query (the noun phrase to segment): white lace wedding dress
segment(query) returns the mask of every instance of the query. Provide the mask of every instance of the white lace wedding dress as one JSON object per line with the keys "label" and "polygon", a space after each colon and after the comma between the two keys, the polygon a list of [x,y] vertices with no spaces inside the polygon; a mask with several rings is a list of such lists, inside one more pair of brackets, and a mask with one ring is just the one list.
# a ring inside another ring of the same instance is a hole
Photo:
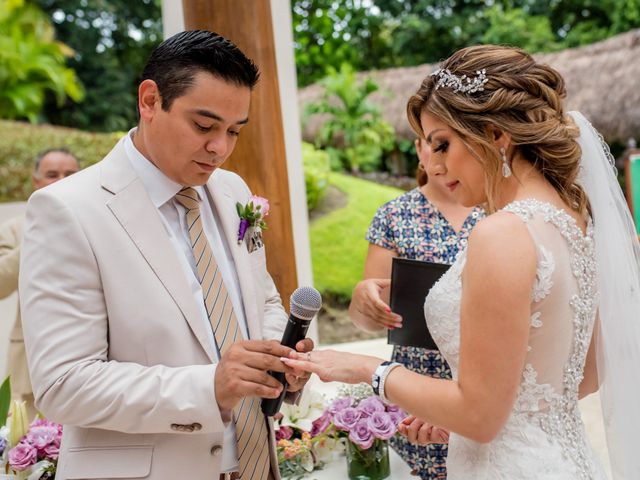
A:
{"label": "white lace wedding dress", "polygon": [[[538,251],[537,275],[531,298],[531,319],[528,349],[518,394],[509,419],[502,430],[492,442],[484,444],[451,433],[447,465],[449,480],[574,480],[598,480],[606,478],[602,466],[588,443],[578,407],[578,388],[583,376],[583,369],[592,333],[597,306],[595,254],[591,224],[585,237],[569,213],[549,204],[531,200],[513,202],[504,209],[520,217],[526,224]],[[456,377],[459,363],[460,304],[462,287],[461,275],[467,257],[464,250],[450,269],[431,290],[425,303],[425,314],[430,331]]]}

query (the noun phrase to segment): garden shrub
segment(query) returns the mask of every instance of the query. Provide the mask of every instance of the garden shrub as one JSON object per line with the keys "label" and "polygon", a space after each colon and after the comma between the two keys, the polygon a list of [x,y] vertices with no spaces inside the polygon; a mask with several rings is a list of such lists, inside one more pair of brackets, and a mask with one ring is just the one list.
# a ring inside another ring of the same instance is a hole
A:
{"label": "garden shrub", "polygon": [[22,201],[27,199],[32,192],[31,177],[34,162],[36,155],[46,149],[64,147],[71,151],[79,160],[82,168],[92,165],[102,159],[113,147],[124,133],[120,132],[108,133],[93,133],[62,127],[57,127],[46,125],[32,125],[28,123],[0,120],[0,177],[0,201]]}
{"label": "garden shrub", "polygon": [[307,206],[309,211],[313,210],[320,202],[326,193],[330,168],[329,156],[327,152],[322,150],[317,149],[309,143],[303,142],[302,145],[303,163],[306,189],[307,199]]}

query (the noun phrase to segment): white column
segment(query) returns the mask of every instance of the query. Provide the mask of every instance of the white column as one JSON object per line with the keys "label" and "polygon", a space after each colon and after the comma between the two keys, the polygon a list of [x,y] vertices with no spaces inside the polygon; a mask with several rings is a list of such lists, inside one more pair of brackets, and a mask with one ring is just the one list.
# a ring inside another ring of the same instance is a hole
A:
{"label": "white column", "polygon": [[[287,162],[294,243],[298,283],[300,285],[313,285],[313,281],[309,235],[309,225],[306,200],[306,191],[303,168],[300,124],[297,97],[297,84],[293,43],[293,33],[290,0],[271,0],[272,20],[273,25],[277,67]],[[317,342],[318,338],[317,325],[313,321],[309,335]]]}
{"label": "white column", "polygon": [[182,0],[162,0],[162,10],[163,32],[164,40],[184,30],[184,17],[183,13]]}

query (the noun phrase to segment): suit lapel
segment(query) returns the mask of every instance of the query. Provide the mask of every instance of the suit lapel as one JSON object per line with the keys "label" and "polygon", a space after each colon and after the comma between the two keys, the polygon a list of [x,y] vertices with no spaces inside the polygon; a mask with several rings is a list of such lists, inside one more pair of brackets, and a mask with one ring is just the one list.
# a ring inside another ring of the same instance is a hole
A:
{"label": "suit lapel", "polygon": [[224,235],[231,251],[240,286],[249,335],[251,339],[260,339],[262,330],[259,314],[255,300],[254,283],[251,278],[252,270],[248,252],[244,241],[238,244],[237,237],[240,220],[236,210],[236,202],[231,193],[229,185],[221,179],[223,172],[216,172],[208,182],[207,187],[221,222],[221,234]]}
{"label": "suit lapel", "polygon": [[122,226],[181,311],[194,334],[212,362],[216,361],[217,356],[212,348],[208,333],[187,282],[183,277],[182,269],[158,211],[151,201],[142,183],[129,163],[123,145],[119,144],[103,162],[102,175],[102,186],[115,195],[106,204]]}

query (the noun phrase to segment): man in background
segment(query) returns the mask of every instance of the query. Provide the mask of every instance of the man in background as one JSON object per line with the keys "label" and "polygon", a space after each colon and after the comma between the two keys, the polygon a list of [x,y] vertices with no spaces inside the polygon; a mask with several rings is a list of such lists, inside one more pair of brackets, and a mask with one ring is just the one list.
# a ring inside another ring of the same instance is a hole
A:
{"label": "man in background", "polygon": [[[20,246],[22,238],[24,216],[18,216],[0,225],[0,298],[6,298],[18,289]],[[13,399],[26,401],[29,414],[31,419],[35,414],[34,397],[27,367],[19,304],[17,314],[10,338],[8,361],[8,370],[11,377]],[[74,155],[64,148],[53,148],[40,153],[36,158],[32,178],[33,189],[37,190],[73,174],[80,169],[78,161]]]}

